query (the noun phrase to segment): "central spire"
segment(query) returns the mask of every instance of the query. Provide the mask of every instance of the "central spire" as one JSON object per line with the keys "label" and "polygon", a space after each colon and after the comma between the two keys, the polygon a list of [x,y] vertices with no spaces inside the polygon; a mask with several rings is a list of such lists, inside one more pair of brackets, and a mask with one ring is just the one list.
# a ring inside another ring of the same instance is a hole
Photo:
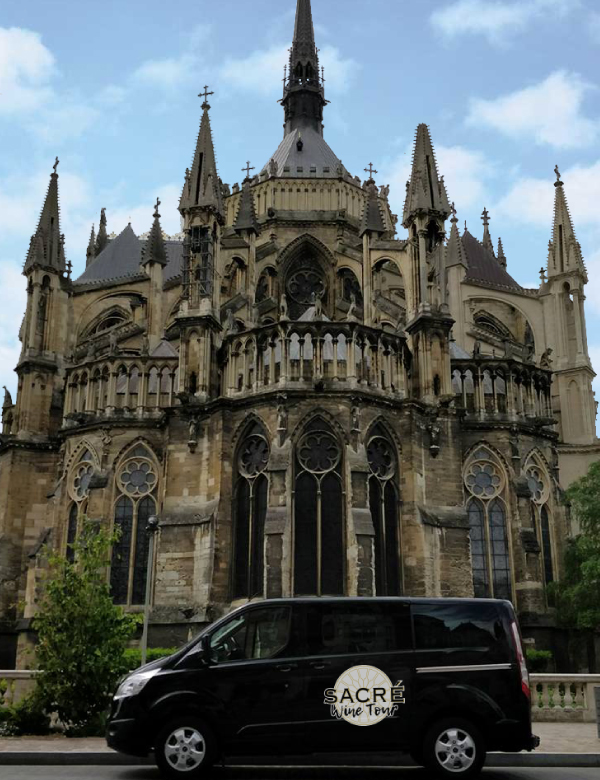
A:
{"label": "central spire", "polygon": [[289,73],[286,71],[284,81],[284,95],[281,101],[285,111],[285,136],[297,129],[310,128],[323,135],[323,109],[326,104],[324,93],[324,81],[319,64],[318,51],[315,44],[314,29],[310,0],[297,0],[297,7],[293,42],[290,51]]}

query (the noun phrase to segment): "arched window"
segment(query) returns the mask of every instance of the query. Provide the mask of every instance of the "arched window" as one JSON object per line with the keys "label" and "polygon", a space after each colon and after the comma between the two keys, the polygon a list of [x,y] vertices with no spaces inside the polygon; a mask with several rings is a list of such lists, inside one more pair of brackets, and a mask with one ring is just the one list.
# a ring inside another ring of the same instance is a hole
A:
{"label": "arched window", "polygon": [[336,437],[325,422],[317,418],[310,423],[296,445],[294,499],[294,595],[344,595],[344,525],[342,472],[341,468],[342,452]]}
{"label": "arched window", "polygon": [[375,573],[376,595],[398,596],[401,592],[401,573],[399,539],[399,511],[398,470],[395,450],[382,431],[376,428],[373,433],[367,447],[368,460],[371,473],[369,479],[369,503],[375,531]]}
{"label": "arched window", "polygon": [[69,510],[65,538],[65,553],[68,560],[73,561],[74,555],[73,545],[78,535],[80,522],[87,509],[90,482],[95,470],[95,459],[90,449],[85,448],[77,458],[69,474],[67,485],[69,495],[72,500]]}
{"label": "arched window", "polygon": [[158,472],[155,460],[149,450],[143,445],[138,445],[125,455],[116,470],[116,487],[117,495],[114,511],[114,526],[120,530],[120,538],[113,548],[111,564],[110,583],[113,600],[118,604],[129,605],[143,604],[145,598],[146,576],[148,557],[149,538],[146,529],[148,518],[156,513],[156,495],[158,483]]}
{"label": "arched window", "polygon": [[546,585],[554,581],[553,545],[552,541],[551,516],[549,505],[550,499],[550,482],[546,470],[536,457],[532,457],[526,468],[526,474],[531,494],[531,506],[535,532],[540,544],[542,555],[543,578]]}
{"label": "arched window", "polygon": [[512,598],[511,567],[506,506],[505,500],[506,478],[504,470],[498,459],[487,448],[480,448],[470,458],[465,469],[464,482],[468,494],[467,509],[469,519],[474,593],[476,597]]}
{"label": "arched window", "polygon": [[240,446],[237,457],[237,477],[234,488],[234,514],[233,521],[234,543],[233,598],[253,598],[264,594],[264,529],[266,516],[268,492],[268,481],[265,472],[269,458],[269,446],[260,425],[255,425],[247,434]]}
{"label": "arched window", "polygon": [[360,284],[355,274],[348,268],[343,268],[338,271],[339,297],[347,303],[354,303],[357,307],[362,307],[363,303],[363,298]]}
{"label": "arched window", "polygon": [[294,320],[299,319],[310,307],[315,305],[316,299],[320,297],[324,310],[327,304],[327,287],[325,278],[321,268],[317,261],[310,257],[300,261],[299,267],[294,266],[286,280],[286,290],[290,317]]}

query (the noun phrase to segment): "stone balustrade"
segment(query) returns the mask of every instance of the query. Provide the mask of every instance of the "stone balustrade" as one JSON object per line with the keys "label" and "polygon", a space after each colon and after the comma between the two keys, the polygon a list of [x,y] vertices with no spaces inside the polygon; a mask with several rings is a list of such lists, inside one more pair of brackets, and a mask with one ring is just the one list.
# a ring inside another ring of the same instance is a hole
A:
{"label": "stone balustrade", "polygon": [[549,425],[553,423],[551,392],[552,372],[548,369],[540,368],[511,359],[496,359],[482,356],[469,359],[452,359],[453,389],[461,405],[466,411],[467,418],[488,420],[494,418],[516,421],[531,418],[547,421]]}
{"label": "stone balustrade", "polygon": [[178,375],[179,361],[178,357],[153,358],[145,356],[120,356],[88,361],[84,364],[69,368],[67,372],[65,407],[65,423],[89,417],[109,417],[126,412],[146,415],[154,412],[160,414],[162,409],[174,405],[178,386]]}
{"label": "stone balustrade", "polygon": [[353,322],[301,321],[288,322],[284,321],[243,333],[228,335],[225,340],[222,394],[229,397],[260,392],[281,387],[306,387],[321,383],[328,387],[361,388],[399,398],[408,396],[408,375],[410,356],[406,348],[405,338],[401,335],[363,326]]}
{"label": "stone balustrade", "polygon": [[600,675],[572,674],[537,674],[531,676],[532,706],[532,713],[534,720],[542,722],[596,722],[597,715],[596,710],[594,689],[600,686]]}

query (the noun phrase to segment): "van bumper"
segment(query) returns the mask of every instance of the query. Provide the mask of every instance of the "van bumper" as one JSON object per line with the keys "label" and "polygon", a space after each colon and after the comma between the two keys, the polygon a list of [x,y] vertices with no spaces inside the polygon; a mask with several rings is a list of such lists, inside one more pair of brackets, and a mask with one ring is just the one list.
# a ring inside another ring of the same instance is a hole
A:
{"label": "van bumper", "polygon": [[120,753],[139,757],[143,757],[147,756],[152,747],[148,744],[147,733],[140,728],[140,724],[138,719],[128,718],[126,719],[117,719],[109,721],[106,730],[106,739],[108,747]]}
{"label": "van bumper", "polygon": [[540,738],[531,733],[531,727],[515,720],[506,719],[497,723],[493,736],[494,749],[507,752],[533,751],[540,743]]}

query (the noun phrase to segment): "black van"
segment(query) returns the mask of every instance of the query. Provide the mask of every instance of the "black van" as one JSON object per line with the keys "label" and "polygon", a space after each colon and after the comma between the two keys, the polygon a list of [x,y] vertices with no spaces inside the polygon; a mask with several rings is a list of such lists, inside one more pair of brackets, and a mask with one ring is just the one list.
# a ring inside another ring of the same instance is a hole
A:
{"label": "black van", "polygon": [[201,776],[219,757],[381,751],[406,752],[438,776],[473,777],[479,773],[487,752],[533,750],[540,741],[532,735],[528,675],[517,621],[511,603],[499,600],[392,598],[295,598],[248,603],[207,628],[196,639],[175,654],[137,670],[122,681],[115,695],[107,731],[108,746],[118,751],[142,757],[152,751],[163,774],[171,778]]}

